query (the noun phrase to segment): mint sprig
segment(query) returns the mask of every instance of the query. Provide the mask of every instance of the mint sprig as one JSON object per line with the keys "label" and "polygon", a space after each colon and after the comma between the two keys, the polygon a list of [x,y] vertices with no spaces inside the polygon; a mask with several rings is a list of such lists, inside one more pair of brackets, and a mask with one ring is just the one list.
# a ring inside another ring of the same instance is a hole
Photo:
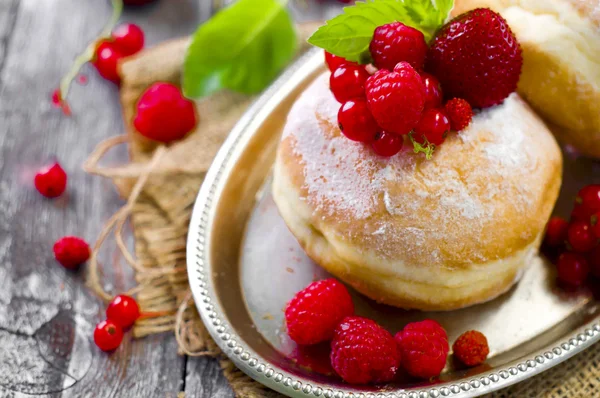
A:
{"label": "mint sprig", "polygon": [[286,0],[238,0],[237,2],[216,14],[209,20],[199,27],[193,37],[184,61],[182,88],[186,97],[199,98],[224,88],[243,93],[252,94],[262,91],[290,61],[295,53],[298,44],[294,24],[286,8]]}
{"label": "mint sprig", "polygon": [[427,41],[431,39],[437,29],[445,23],[454,4],[454,0],[368,0],[364,2],[358,2],[353,6],[345,7],[343,13],[335,17],[322,26],[309,38],[308,42],[331,53],[351,61],[362,63],[368,63],[370,59],[369,46],[375,29],[379,26],[398,21],[421,31]]}

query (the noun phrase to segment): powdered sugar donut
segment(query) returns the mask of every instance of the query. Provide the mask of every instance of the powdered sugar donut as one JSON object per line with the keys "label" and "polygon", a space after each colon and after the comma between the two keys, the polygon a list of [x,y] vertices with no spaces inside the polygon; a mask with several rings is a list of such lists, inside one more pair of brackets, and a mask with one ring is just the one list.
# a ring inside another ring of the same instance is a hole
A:
{"label": "powdered sugar donut", "polygon": [[512,94],[502,105],[490,108],[475,115],[470,126],[459,133],[452,132],[430,161],[406,148],[391,158],[377,157],[367,145],[350,141],[341,134],[336,121],[339,105],[329,90],[326,74],[319,77],[301,96],[291,110],[278,152],[274,173],[273,196],[283,219],[311,258],[323,267],[364,294],[380,302],[400,307],[427,310],[450,310],[490,300],[510,288],[538,250],[545,226],[557,197],[561,180],[562,160],[559,148],[549,131],[518,95]]}

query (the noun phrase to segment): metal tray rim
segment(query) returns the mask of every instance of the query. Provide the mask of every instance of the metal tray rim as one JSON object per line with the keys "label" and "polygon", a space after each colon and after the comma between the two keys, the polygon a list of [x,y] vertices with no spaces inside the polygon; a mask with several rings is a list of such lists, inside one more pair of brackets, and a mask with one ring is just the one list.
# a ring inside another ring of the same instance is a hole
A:
{"label": "metal tray rim", "polygon": [[208,331],[219,347],[243,372],[264,385],[290,397],[323,396],[327,398],[374,397],[382,398],[475,397],[504,388],[538,374],[562,362],[589,347],[600,340],[600,319],[596,317],[564,338],[528,356],[459,383],[453,382],[407,390],[385,391],[374,393],[355,390],[351,386],[333,389],[309,379],[293,375],[263,359],[242,340],[229,324],[219,303],[211,276],[213,270],[204,245],[209,241],[211,218],[215,206],[214,199],[224,173],[235,151],[239,149],[247,131],[252,122],[268,115],[271,106],[276,104],[278,92],[289,90],[307,73],[303,71],[304,67],[319,62],[322,53],[316,49],[310,51],[288,68],[276,82],[253,104],[236,125],[217,154],[206,176],[194,206],[187,239],[187,268],[190,285],[197,309]]}

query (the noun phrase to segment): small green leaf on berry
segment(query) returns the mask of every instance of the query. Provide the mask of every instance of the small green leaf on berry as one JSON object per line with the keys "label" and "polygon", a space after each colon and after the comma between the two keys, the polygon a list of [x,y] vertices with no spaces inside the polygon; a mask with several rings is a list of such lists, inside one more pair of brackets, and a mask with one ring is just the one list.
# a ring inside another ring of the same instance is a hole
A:
{"label": "small green leaf on berry", "polygon": [[292,20],[283,0],[240,0],[216,14],[208,21],[200,26],[194,35],[184,61],[182,90],[187,97],[197,98],[206,96],[220,89],[225,88],[242,93],[253,94],[262,91],[290,61],[295,53],[297,45],[296,31]]}
{"label": "small green leaf on berry", "polygon": [[427,160],[431,159],[435,150],[435,145],[429,142],[426,137],[423,137],[424,143],[422,144],[416,141],[413,136],[413,131],[409,135],[410,141],[412,142],[415,154],[421,153],[425,154]]}
{"label": "small green leaf on berry", "polygon": [[367,2],[358,2],[353,6],[345,7],[343,13],[335,17],[319,28],[309,39],[309,43],[322,48],[333,54],[354,62],[365,63],[370,62],[369,45],[376,27],[395,22],[400,22],[419,30],[424,34],[426,40],[431,39],[436,30],[445,22],[454,4],[454,0],[367,0]]}

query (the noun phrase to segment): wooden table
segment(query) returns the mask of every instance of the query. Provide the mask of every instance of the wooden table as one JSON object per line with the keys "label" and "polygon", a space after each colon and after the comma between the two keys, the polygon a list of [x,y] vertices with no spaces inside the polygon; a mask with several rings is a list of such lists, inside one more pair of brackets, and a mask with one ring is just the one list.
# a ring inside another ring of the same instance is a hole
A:
{"label": "wooden table", "polygon": [[[95,347],[91,339],[93,327],[104,316],[104,304],[85,287],[85,271],[68,272],[54,261],[52,251],[53,242],[63,235],[79,235],[91,242],[95,240],[103,224],[123,203],[109,181],[87,175],[81,169],[82,162],[98,142],[105,138],[122,132],[123,128],[116,86],[100,78],[88,64],[83,71],[89,78],[86,85],[74,85],[69,98],[75,115],[67,118],[51,105],[51,94],[77,54],[98,34],[111,12],[109,0],[0,0],[0,376],[0,397],[48,396],[81,397],[176,397],[181,391],[192,397],[233,397],[215,359],[179,357],[173,333],[166,333],[134,341],[127,336],[118,351],[111,355],[104,354]],[[210,0],[161,0],[147,7],[126,10],[123,19],[138,23],[146,32],[147,43],[151,45],[166,39],[189,34],[213,12]],[[34,171],[53,157],[57,157],[69,175],[68,194],[56,200],[43,199],[32,186]],[[132,274],[110,243],[101,256],[106,274],[103,279],[118,292],[133,286]],[[332,16],[339,8],[339,4],[306,0],[293,5],[295,17],[304,20]],[[110,155],[108,162],[122,163],[128,155],[123,151]]]}

